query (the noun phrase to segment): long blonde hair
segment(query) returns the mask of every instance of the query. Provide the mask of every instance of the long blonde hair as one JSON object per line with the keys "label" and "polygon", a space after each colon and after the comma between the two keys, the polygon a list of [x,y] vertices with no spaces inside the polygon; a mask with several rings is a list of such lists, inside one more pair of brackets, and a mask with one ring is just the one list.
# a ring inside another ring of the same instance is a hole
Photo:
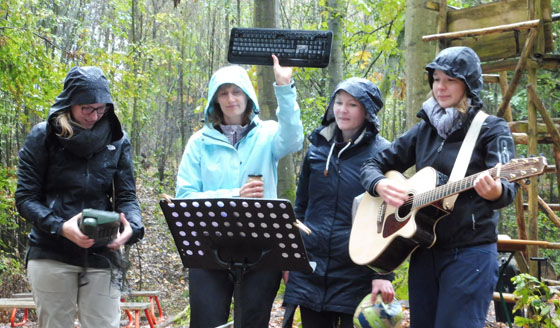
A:
{"label": "long blonde hair", "polygon": [[61,132],[57,133],[57,136],[68,139],[72,138],[74,132],[71,123],[77,124],[73,121],[70,110],[68,109],[69,110],[65,110],[58,115],[56,116],[55,121],[57,127],[60,127],[60,131]]}
{"label": "long blonde hair", "polygon": [[463,114],[466,114],[468,110],[469,105],[468,100],[467,93],[466,90],[463,96],[457,105],[455,106],[457,110]]}

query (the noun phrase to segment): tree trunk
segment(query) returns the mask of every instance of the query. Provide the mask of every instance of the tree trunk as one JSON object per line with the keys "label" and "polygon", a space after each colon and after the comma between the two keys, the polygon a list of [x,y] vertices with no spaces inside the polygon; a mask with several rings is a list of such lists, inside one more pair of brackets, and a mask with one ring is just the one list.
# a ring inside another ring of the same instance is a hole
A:
{"label": "tree trunk", "polygon": [[[132,124],[130,133],[131,137],[131,141],[133,152],[133,157],[137,157],[140,153],[140,140],[138,110],[138,102],[137,95],[135,92],[133,96],[132,120]],[[136,22],[137,12],[138,0],[132,0],[131,9],[131,32],[130,36],[132,45],[136,45],[138,41]],[[138,55],[135,50],[133,57],[134,59],[132,65],[134,80],[135,82],[137,80],[138,72]]]}
{"label": "tree trunk", "polygon": [[[272,119],[276,119],[276,112],[277,104],[273,87],[274,75],[272,67],[258,65],[256,68],[257,73],[258,95],[258,100],[261,112],[260,116],[263,120]],[[294,200],[295,191],[295,171],[291,153],[281,159],[278,165],[278,198]],[[254,26],[259,27],[274,28],[278,26],[276,18],[278,11],[278,2],[275,0],[254,0]]]}
{"label": "tree trunk", "polygon": [[423,42],[421,36],[436,33],[438,12],[427,10],[424,6],[424,1],[406,0],[405,27],[405,51],[406,93],[406,120],[408,128],[412,127],[417,121],[416,114],[427,97],[430,91],[424,68],[434,57],[437,43],[433,42]]}
{"label": "tree trunk", "polygon": [[328,6],[327,10],[329,13],[328,24],[329,30],[333,32],[333,36],[330,62],[328,68],[329,78],[328,80],[329,94],[334,90],[337,84],[343,80],[343,71],[342,40],[343,36],[342,27],[342,20],[345,15],[344,1],[340,0],[328,0]]}

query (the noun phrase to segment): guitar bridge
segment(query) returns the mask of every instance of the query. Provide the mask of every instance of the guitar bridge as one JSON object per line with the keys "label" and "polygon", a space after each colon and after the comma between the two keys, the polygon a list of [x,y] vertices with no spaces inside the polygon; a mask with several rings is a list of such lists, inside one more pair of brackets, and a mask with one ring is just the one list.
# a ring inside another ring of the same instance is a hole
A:
{"label": "guitar bridge", "polygon": [[379,235],[382,231],[383,227],[383,222],[385,215],[386,210],[386,206],[387,206],[385,202],[383,202],[380,207],[380,210],[378,211],[377,224],[377,232]]}

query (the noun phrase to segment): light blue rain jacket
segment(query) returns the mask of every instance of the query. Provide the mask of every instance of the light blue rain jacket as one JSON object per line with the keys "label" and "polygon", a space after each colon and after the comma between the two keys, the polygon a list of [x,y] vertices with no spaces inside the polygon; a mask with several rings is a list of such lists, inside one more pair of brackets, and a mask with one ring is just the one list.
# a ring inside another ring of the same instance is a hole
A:
{"label": "light blue rain jacket", "polygon": [[[296,101],[296,91],[293,85],[274,86],[278,104],[277,114],[278,122],[271,120],[263,121],[258,118],[259,109],[256,95],[245,69],[239,66],[227,66],[214,73],[209,84],[208,100],[205,110],[205,124],[203,128],[192,135],[187,144],[178,171],[176,191],[176,198],[215,198],[239,196],[240,187],[246,183],[249,174],[259,174],[263,176],[264,186],[264,198],[277,198],[277,165],[279,160],[287,154],[301,149],[303,141],[303,131],[299,107]],[[252,101],[254,105],[250,131],[234,146],[230,144],[226,136],[212,126],[209,118],[214,108],[214,95],[221,85],[227,83],[234,84],[243,90]]]}

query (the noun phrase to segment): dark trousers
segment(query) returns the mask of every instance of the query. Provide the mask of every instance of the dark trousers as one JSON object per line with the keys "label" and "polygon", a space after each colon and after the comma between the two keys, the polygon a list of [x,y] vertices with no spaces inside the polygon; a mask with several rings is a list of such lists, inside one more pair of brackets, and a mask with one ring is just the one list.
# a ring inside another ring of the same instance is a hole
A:
{"label": "dark trousers", "polygon": [[353,328],[353,316],[349,314],[343,313],[325,311],[323,312],[317,312],[305,307],[300,306],[300,310],[302,323],[303,328]]}
{"label": "dark trousers", "polygon": [[[212,328],[227,323],[230,311],[230,306],[234,290],[234,283],[227,270],[217,270],[189,269],[190,328]],[[270,317],[271,308],[278,289],[281,277],[281,272],[263,271],[250,271],[243,276],[241,287],[242,327],[253,328],[268,328]]]}
{"label": "dark trousers", "polygon": [[409,274],[410,319],[412,328],[461,328],[465,327],[474,328],[484,327],[489,306],[498,276],[497,251],[496,243],[449,250],[425,249],[418,248],[411,256]]}

